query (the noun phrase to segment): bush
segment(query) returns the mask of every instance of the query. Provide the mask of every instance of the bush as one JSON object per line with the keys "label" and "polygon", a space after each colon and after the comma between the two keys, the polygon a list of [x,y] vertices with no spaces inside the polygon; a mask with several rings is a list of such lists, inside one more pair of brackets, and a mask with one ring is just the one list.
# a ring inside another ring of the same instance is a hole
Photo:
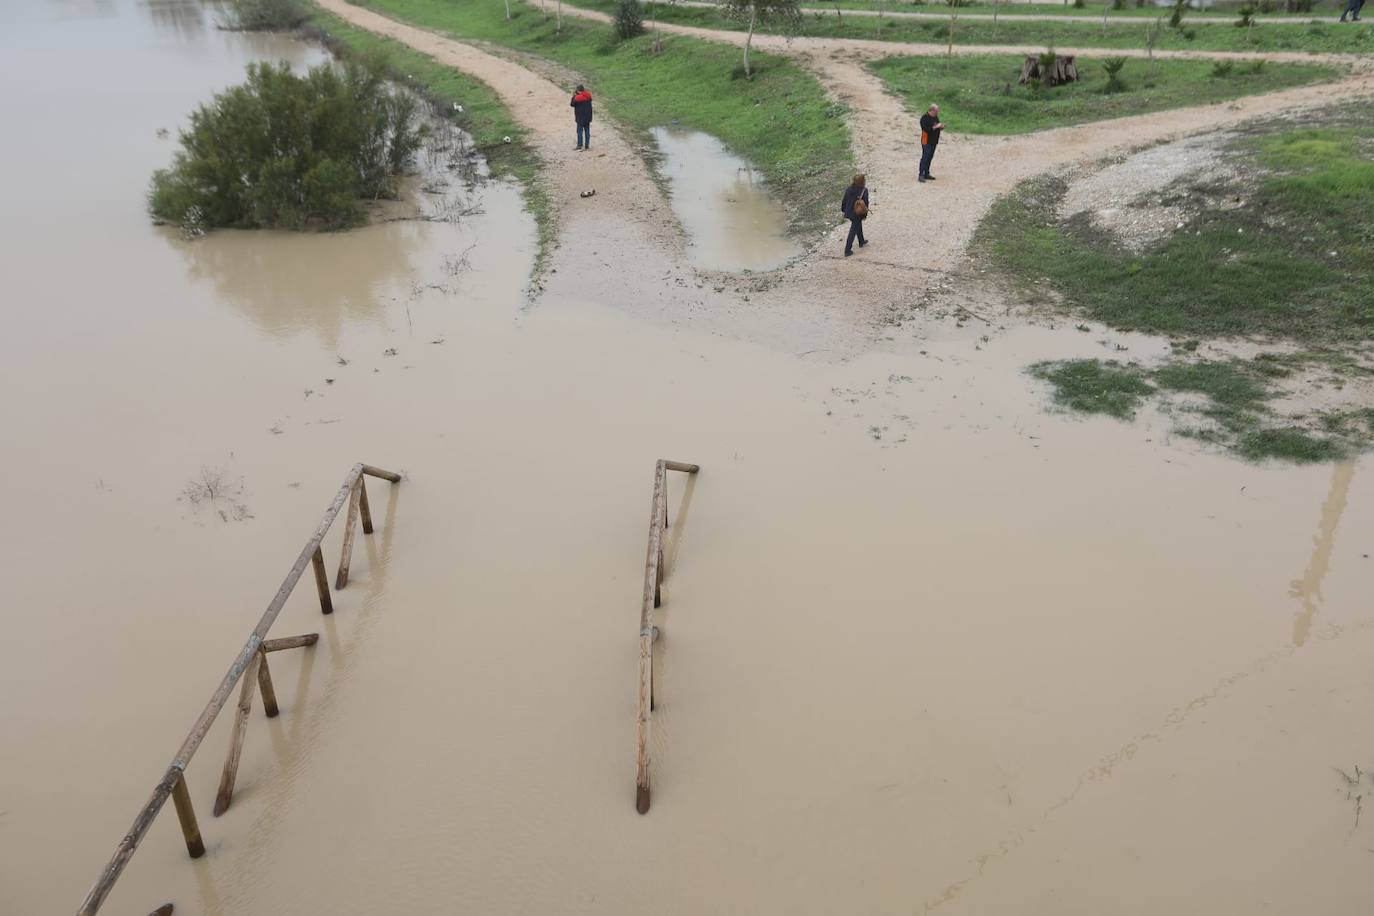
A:
{"label": "bush", "polygon": [[1238,9],[1239,18],[1235,23],[1236,27],[1248,28],[1252,23],[1257,10],[1252,2],[1247,2]]}
{"label": "bush", "polygon": [[1107,76],[1107,84],[1104,90],[1109,93],[1122,91],[1126,89],[1126,85],[1120,77],[1120,73],[1126,62],[1126,57],[1111,57],[1103,60],[1102,67]]}
{"label": "bush", "polygon": [[1230,60],[1217,60],[1212,63],[1211,76],[1215,78],[1225,78],[1233,74],[1235,63]]}
{"label": "bush", "polygon": [[1187,0],[1174,0],[1168,24],[1175,29],[1181,29],[1183,25],[1184,17],[1187,10]]}
{"label": "bush", "polygon": [[622,40],[633,38],[643,34],[645,30],[643,23],[643,10],[639,0],[618,0],[614,15],[614,30],[617,37]]}
{"label": "bush", "polygon": [[287,65],[249,65],[247,83],[224,91],[194,113],[170,168],[153,173],[148,206],[153,217],[194,229],[221,227],[301,229],[313,224],[337,229],[361,223],[365,215],[362,200],[396,196],[395,180],[411,163],[422,135],[415,125],[415,98],[389,90],[379,62],[316,66],[304,76],[294,75]]}
{"label": "bush", "polygon": [[229,0],[227,28],[249,31],[276,30],[289,30],[299,27],[310,18],[310,10],[305,0]]}

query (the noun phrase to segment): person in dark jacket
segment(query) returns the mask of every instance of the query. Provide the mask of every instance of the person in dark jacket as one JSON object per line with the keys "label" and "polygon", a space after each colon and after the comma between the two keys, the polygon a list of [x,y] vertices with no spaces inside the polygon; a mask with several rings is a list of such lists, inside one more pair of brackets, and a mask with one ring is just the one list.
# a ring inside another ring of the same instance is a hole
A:
{"label": "person in dark jacket", "polygon": [[[856,237],[861,248],[867,244],[862,228],[862,221],[866,215],[869,199],[865,176],[856,173],[851,184],[844,193],[842,201],[841,212],[851,223],[843,255],[847,257],[853,255],[853,245]],[[861,201],[863,205],[861,214],[855,214],[855,204]]]}
{"label": "person in dark jacket", "polygon": [[574,109],[577,134],[577,143],[575,150],[590,149],[590,126],[593,116],[592,95],[579,83],[569,105]]}
{"label": "person in dark jacket", "polygon": [[925,115],[920,118],[920,125],[922,153],[918,174],[918,181],[923,182],[936,179],[930,173],[930,168],[944,125],[939,119],[939,105],[932,104]]}

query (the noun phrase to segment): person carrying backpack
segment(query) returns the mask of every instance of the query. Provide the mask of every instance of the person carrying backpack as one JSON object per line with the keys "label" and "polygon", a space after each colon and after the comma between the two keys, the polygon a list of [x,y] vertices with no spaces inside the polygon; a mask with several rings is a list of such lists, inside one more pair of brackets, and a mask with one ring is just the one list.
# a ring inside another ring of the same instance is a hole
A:
{"label": "person carrying backpack", "polygon": [[851,223],[843,255],[847,257],[853,255],[853,244],[856,238],[861,248],[868,244],[862,232],[862,222],[868,214],[869,197],[864,174],[860,173],[855,175],[850,186],[845,190],[842,201],[841,212]]}
{"label": "person carrying backpack", "polygon": [[569,105],[574,109],[577,135],[577,143],[575,150],[590,149],[590,126],[593,116],[592,95],[579,83]]}

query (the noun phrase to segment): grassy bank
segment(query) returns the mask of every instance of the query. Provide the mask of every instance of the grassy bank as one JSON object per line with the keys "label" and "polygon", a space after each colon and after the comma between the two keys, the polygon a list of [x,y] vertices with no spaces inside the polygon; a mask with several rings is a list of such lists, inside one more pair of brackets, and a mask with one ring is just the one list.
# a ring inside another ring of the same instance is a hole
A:
{"label": "grassy bank", "polygon": [[650,146],[649,129],[673,121],[714,135],[735,153],[759,167],[791,215],[791,230],[808,235],[835,223],[834,200],[853,170],[849,132],[841,109],[831,104],[816,79],[783,57],[755,54],[753,79],[743,78],[739,51],[733,47],[676,36],[665,36],[661,53],[651,53],[649,35],[621,42],[614,39],[611,26],[564,18],[561,33],[557,32],[551,3],[548,17],[522,2],[511,2],[512,19],[506,20],[502,4],[472,0],[369,0],[368,7],[421,27],[450,33],[460,38],[484,40],[543,57],[581,75],[605,111]]}
{"label": "grassy bank", "polygon": [[[1072,314],[1089,316],[1116,328],[1159,333],[1174,338],[1174,358],[1153,368],[1085,360],[1040,364],[1031,373],[1053,385],[1055,401],[1067,409],[1129,418],[1146,399],[1156,398],[1175,416],[1179,433],[1221,445],[1245,457],[1313,461],[1336,458],[1368,447],[1374,439],[1374,411],[1359,400],[1374,374],[1367,356],[1374,333],[1374,266],[1364,253],[1374,237],[1374,106],[1368,102],[1305,113],[1301,128],[1281,119],[1252,122],[1207,150],[1189,147],[1187,175],[1097,204],[1110,210],[1066,214],[1061,207],[1070,187],[1067,175],[1034,178],[994,205],[974,236],[973,252],[1043,301]],[[1245,337],[1283,345],[1253,359],[1197,360],[1201,339]],[[1112,226],[1135,232],[1163,213],[1163,236],[1141,236],[1129,247]],[[1115,191],[1134,174],[1128,166],[1110,177]],[[1347,406],[1302,412],[1298,405],[1311,401]],[[1161,154],[1151,165],[1167,161],[1169,146],[1138,155]],[[1127,214],[1125,223],[1104,223],[1107,213]],[[1354,380],[1356,397],[1336,395]],[[1314,388],[1329,389],[1321,399],[1304,397]]]}
{"label": "grassy bank", "polygon": [[[556,214],[540,174],[540,160],[526,139],[526,132],[519,126],[489,86],[393,40],[358,28],[316,7],[311,16],[310,29],[338,55],[380,56],[394,76],[434,101],[456,125],[472,138],[476,149],[484,156],[493,177],[514,179],[520,184],[525,202],[537,225],[538,245],[534,275],[541,273],[557,233]],[[463,107],[462,113],[452,110],[455,103]],[[511,137],[512,143],[504,143],[504,137]]]}
{"label": "grassy bank", "polygon": [[1029,285],[1048,285],[1063,295],[1069,307],[1115,327],[1191,337],[1259,335],[1314,345],[1367,344],[1374,336],[1374,264],[1364,251],[1374,239],[1374,160],[1369,151],[1374,139],[1374,107],[1366,104],[1307,116],[1303,129],[1272,121],[1258,124],[1224,151],[1229,178],[1171,188],[1172,201],[1196,209],[1179,230],[1141,251],[1129,250],[1083,214],[1064,217],[1058,209],[1069,187],[1063,176],[1034,178],[994,205],[975,235],[974,250],[1002,270]]}
{"label": "grassy bank", "polygon": [[1298,353],[1281,355],[1265,354],[1253,359],[1201,362],[1179,358],[1153,369],[1111,361],[1084,359],[1041,363],[1030,367],[1031,375],[1050,384],[1054,404],[1071,411],[1130,419],[1149,400],[1174,417],[1176,434],[1218,445],[1248,460],[1274,459],[1302,463],[1338,460],[1369,448],[1374,441],[1374,408],[1313,410],[1306,413],[1280,414],[1272,404],[1286,393],[1275,381],[1327,363],[1330,353]]}
{"label": "grassy bank", "polygon": [[1077,58],[1079,81],[1062,86],[1038,89],[1017,84],[1023,57],[1007,55],[942,57],[938,56],[884,58],[869,66],[914,111],[923,112],[931,101],[939,101],[943,120],[959,133],[1008,134],[1221,101],[1333,78],[1340,72],[1334,68],[1309,64],[1242,64],[1218,68],[1208,61],[1127,59],[1118,75],[1121,84],[1110,86],[1100,58]]}
{"label": "grassy bank", "polygon": [[[1315,23],[1298,26],[1255,27],[1249,30],[1222,23],[1186,25],[1181,29],[1168,28],[1166,11],[1155,41],[1156,50],[1213,50],[1259,52],[1291,51],[1353,54],[1374,52],[1374,29],[1359,24]],[[1141,49],[1148,47],[1147,32],[1156,17],[1126,17],[1113,20],[1104,28],[1100,20],[1079,22],[1026,21],[1025,17],[1005,16],[996,23],[984,20],[955,19],[952,39],[956,45],[1024,45],[1030,47]],[[934,20],[863,16],[838,16],[833,12],[807,12],[800,34],[805,36],[938,44],[945,46],[950,39],[950,19]],[[714,9],[682,7],[659,3],[654,5],[662,21],[721,30],[740,30],[746,27]],[[615,0],[581,0],[577,5],[610,12]],[[963,9],[933,6],[926,9],[957,16]]]}

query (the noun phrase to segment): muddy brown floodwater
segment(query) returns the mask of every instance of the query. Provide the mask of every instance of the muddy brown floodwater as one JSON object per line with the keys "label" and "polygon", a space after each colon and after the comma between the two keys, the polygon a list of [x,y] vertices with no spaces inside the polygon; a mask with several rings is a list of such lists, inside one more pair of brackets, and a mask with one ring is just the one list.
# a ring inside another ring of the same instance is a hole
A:
{"label": "muddy brown floodwater", "polygon": [[777,267],[799,253],[799,246],[786,236],[786,218],[782,205],[769,195],[761,175],[748,163],[728,151],[718,139],[706,133],[678,127],[658,127],[651,131],[662,155],[660,171],[667,178],[673,211],[691,240],[691,261],[704,269],[729,271],[764,270]]}
{"label": "muddy brown floodwater", "polygon": [[[1168,418],[1080,421],[1053,413],[1020,368],[1039,358],[1163,350],[1150,338],[926,315],[901,328],[844,330],[841,302],[818,344],[814,327],[750,337],[750,303],[677,321],[670,296],[646,311],[579,288],[576,268],[554,256],[561,295],[524,299],[535,234],[510,187],[487,185],[482,211],[457,224],[398,222],[340,235],[214,233],[194,243],[150,225],[142,206],[148,174],[172,155],[168,130],[251,59],[319,60],[305,45],[216,31],[212,10],[190,2],[19,0],[0,7],[0,161],[8,178],[0,224],[5,332],[0,338],[0,461],[7,474],[0,651],[0,913],[73,912],[354,461],[405,470],[403,485],[372,490],[378,529],[355,553],[353,582],[323,619],[304,589],[288,605],[276,633],[321,631],[317,648],[273,660],[281,718],[252,717],[234,806],[219,820],[208,813],[227,736],[222,718],[187,774],[210,852],[189,862],[170,811],[158,820],[104,910],[141,916],[165,901],[190,914],[562,913],[1367,914],[1374,894],[1374,825],[1361,812],[1374,788],[1374,480],[1363,466],[1250,466],[1169,437]],[[655,723],[653,812],[634,814],[634,713],[639,589],[653,460],[661,456],[703,465],[691,487],[673,481],[675,520],[663,611],[664,663]],[[190,481],[215,482],[214,500],[184,498]]]}

